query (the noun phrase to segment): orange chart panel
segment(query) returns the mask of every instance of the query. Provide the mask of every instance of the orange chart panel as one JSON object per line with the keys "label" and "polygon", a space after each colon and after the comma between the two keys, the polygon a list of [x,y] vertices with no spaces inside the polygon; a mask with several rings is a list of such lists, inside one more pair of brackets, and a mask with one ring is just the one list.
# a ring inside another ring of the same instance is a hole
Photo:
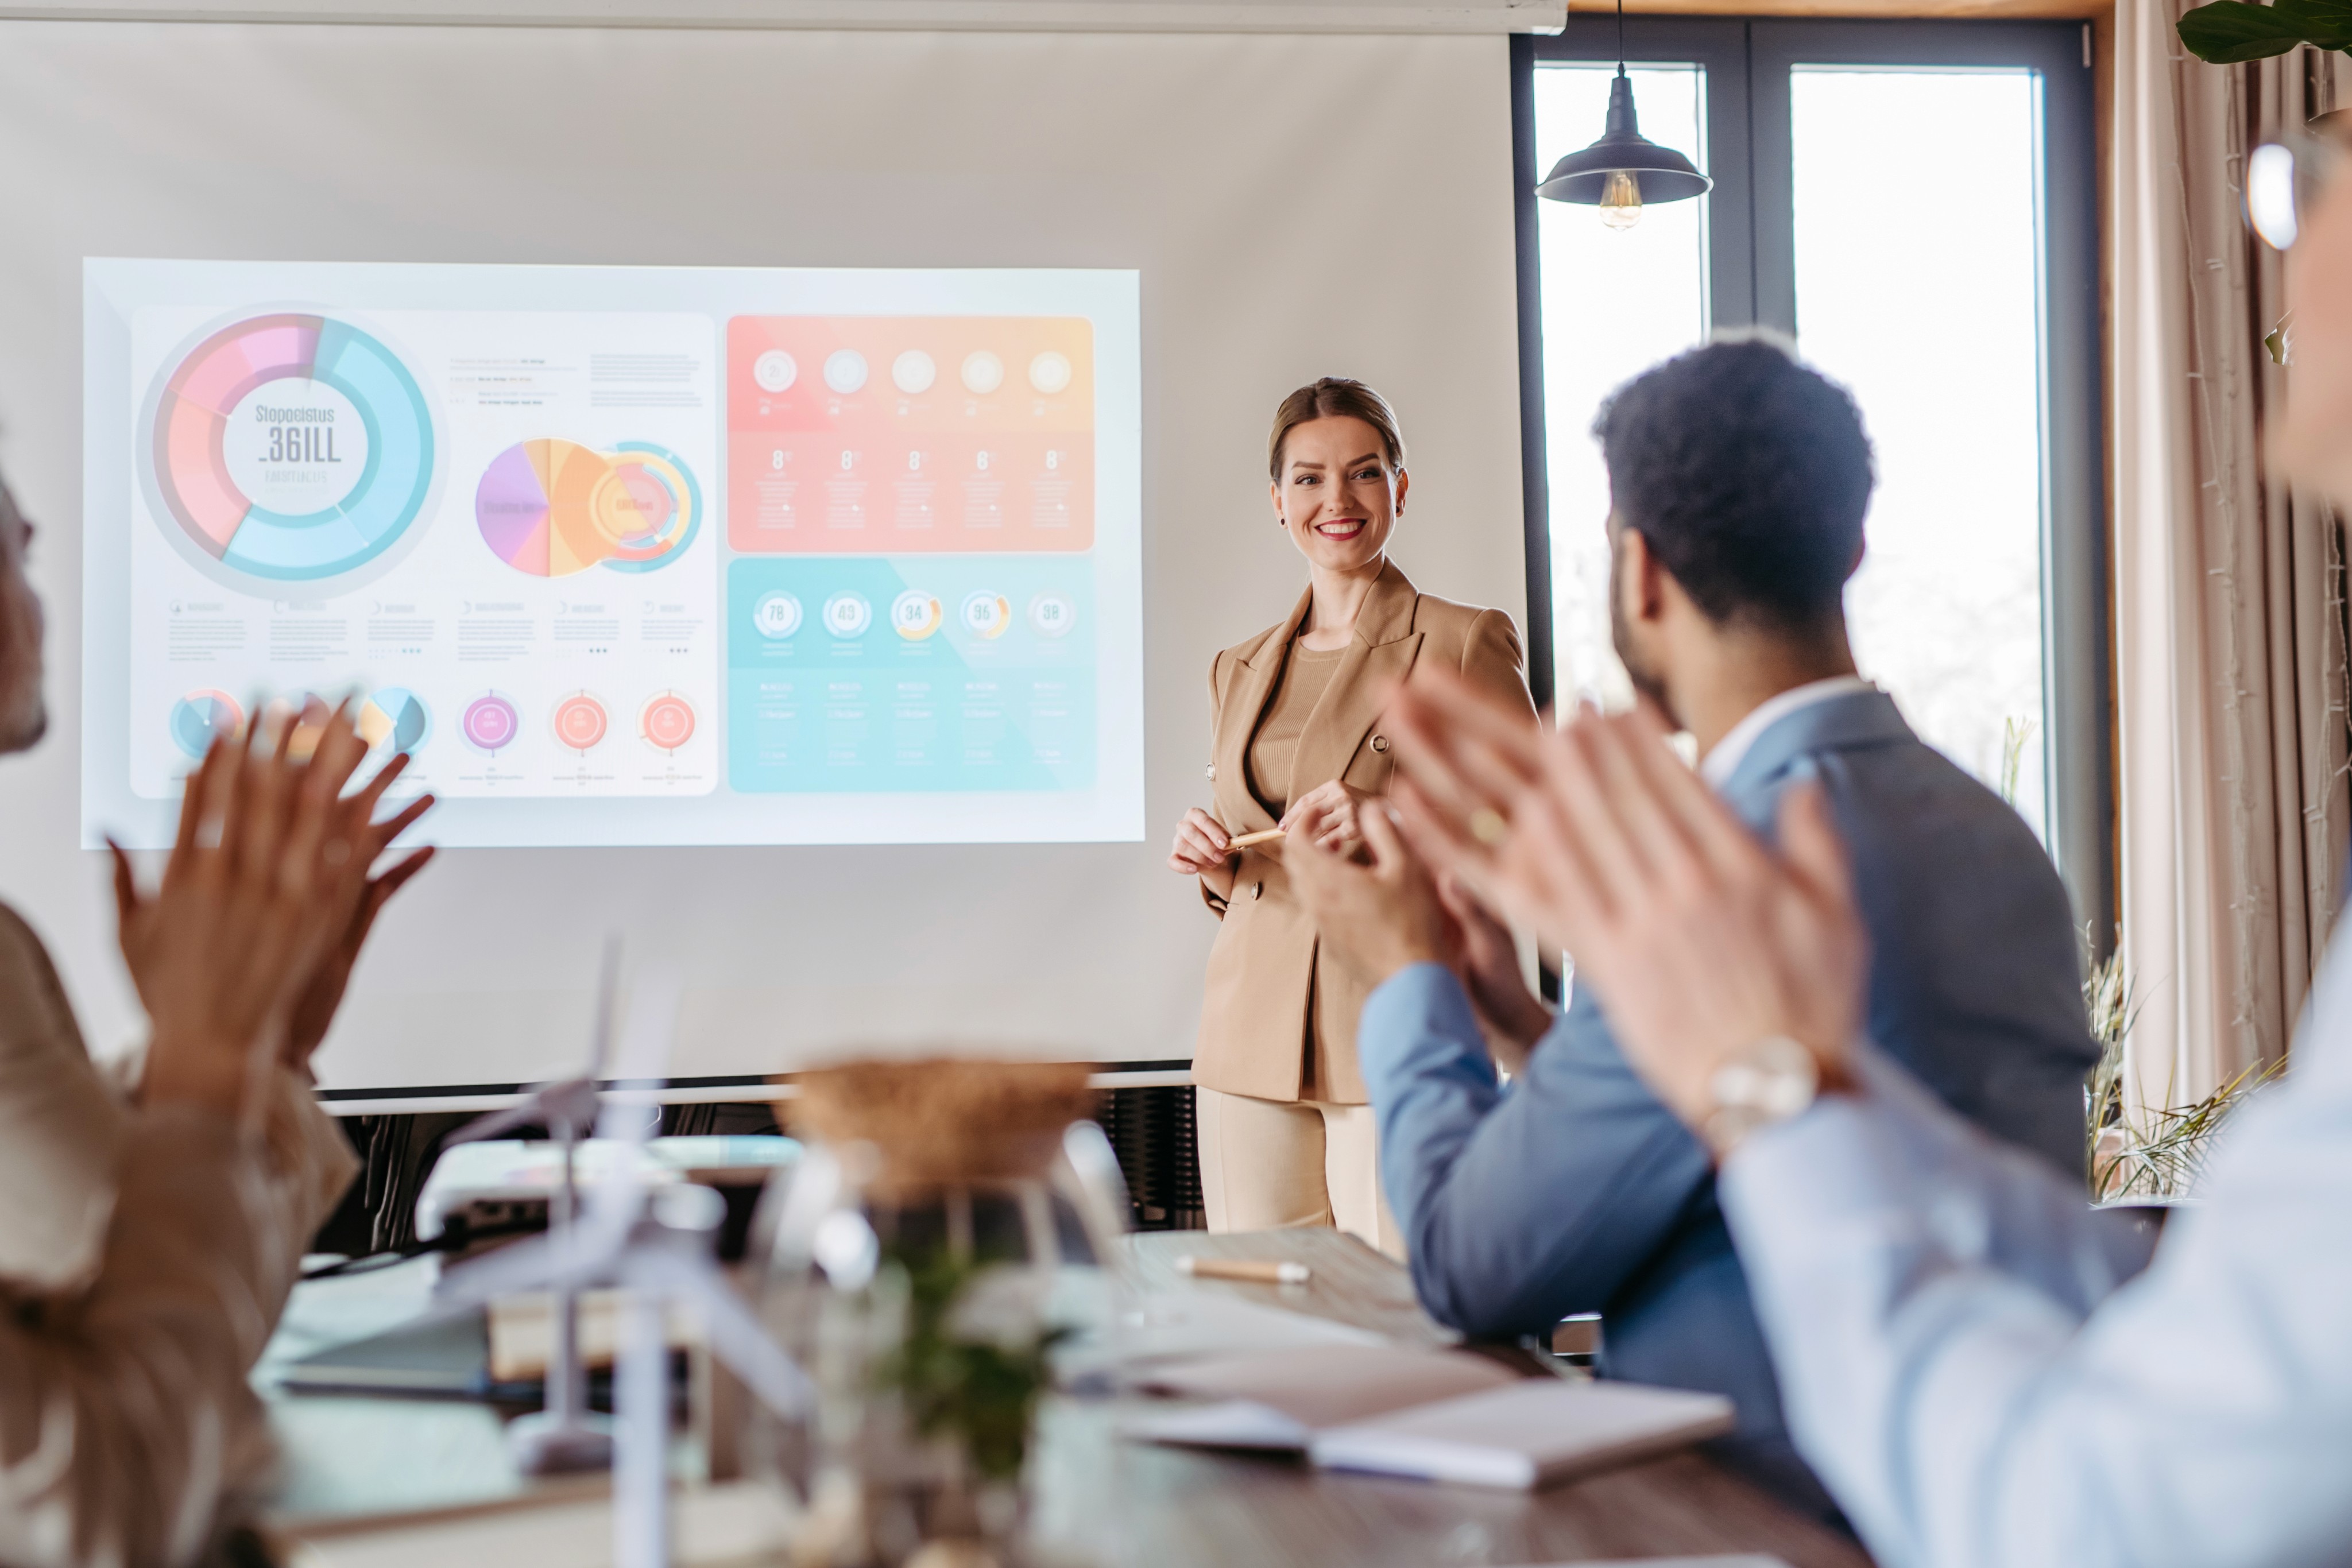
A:
{"label": "orange chart panel", "polygon": [[729,322],[730,545],[739,552],[782,554],[954,551],[1082,551],[1092,548],[1095,528],[1093,326],[1083,318],[950,317],[736,317]]}

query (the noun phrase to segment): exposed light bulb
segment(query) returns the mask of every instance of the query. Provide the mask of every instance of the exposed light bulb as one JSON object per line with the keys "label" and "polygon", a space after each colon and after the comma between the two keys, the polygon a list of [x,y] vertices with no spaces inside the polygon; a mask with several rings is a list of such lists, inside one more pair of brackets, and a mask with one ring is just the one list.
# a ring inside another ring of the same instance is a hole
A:
{"label": "exposed light bulb", "polygon": [[1618,170],[1608,174],[1599,206],[1601,222],[1615,230],[1630,229],[1639,222],[1642,214],[1643,201],[1637,178],[1632,171]]}

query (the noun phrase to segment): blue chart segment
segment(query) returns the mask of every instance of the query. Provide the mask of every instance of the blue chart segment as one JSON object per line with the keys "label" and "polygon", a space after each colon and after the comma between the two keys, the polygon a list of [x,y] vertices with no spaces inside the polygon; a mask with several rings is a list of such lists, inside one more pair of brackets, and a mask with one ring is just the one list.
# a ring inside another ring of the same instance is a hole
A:
{"label": "blue chart segment", "polygon": [[1086,557],[931,555],[883,558],[825,556],[740,559],[729,566],[729,784],[742,792],[1079,790],[1093,787],[1096,766],[1092,564]]}
{"label": "blue chart segment", "polygon": [[223,692],[207,689],[188,693],[173,704],[168,722],[174,745],[190,759],[202,759],[216,737],[233,737],[243,725],[243,715],[237,703]]}
{"label": "blue chart segment", "polygon": [[277,312],[247,318],[215,331],[164,368],[142,444],[150,490],[167,534],[232,572],[270,582],[315,582],[354,570],[388,551],[418,522],[431,491],[436,448],[429,405],[416,379],[392,350],[370,333],[331,317]]}
{"label": "blue chart segment", "polygon": [[371,747],[412,753],[423,743],[430,729],[429,709],[413,692],[396,686],[379,689],[360,707],[356,728]]}

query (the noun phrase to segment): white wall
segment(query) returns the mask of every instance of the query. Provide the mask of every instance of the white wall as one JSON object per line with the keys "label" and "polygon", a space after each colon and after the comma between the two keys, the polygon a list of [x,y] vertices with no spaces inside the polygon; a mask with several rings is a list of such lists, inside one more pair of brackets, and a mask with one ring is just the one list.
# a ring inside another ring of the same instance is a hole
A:
{"label": "white wall", "polygon": [[1523,612],[1507,52],[1503,37],[927,34],[326,26],[0,21],[0,465],[38,527],[33,570],[50,608],[52,736],[31,758],[0,763],[0,890],[47,936],[99,1049],[131,1040],[141,1028],[115,957],[102,856],[77,850],[80,259],[86,256],[711,265],[1066,266],[1140,268],[1144,315],[1148,841],[1139,846],[463,852],[433,869],[388,915],[320,1065],[330,1086],[513,1083],[577,1058],[600,932],[624,928],[635,953],[683,959],[690,986],[674,1073],[776,1071],[857,1043],[961,1041],[1092,1060],[1189,1057],[1211,925],[1191,884],[1162,869],[1167,831],[1205,792],[1206,670],[1213,651],[1273,622],[1304,582],[1265,502],[1264,432],[1278,396],[1319,372],[1361,375],[1391,395],[1404,417],[1415,487],[1397,555],[1424,590]]}

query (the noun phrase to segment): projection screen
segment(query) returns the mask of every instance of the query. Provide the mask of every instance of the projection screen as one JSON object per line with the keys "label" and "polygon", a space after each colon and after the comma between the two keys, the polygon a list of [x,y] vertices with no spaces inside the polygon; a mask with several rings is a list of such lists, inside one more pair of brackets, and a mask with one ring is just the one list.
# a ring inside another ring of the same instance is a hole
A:
{"label": "projection screen", "polygon": [[[0,890],[45,936],[99,1053],[132,1046],[144,1028],[116,957],[100,834],[152,843],[190,746],[252,704],[354,694],[385,750],[415,740],[449,808],[424,835],[450,847],[384,919],[318,1070],[346,1107],[513,1086],[581,1061],[603,938],[686,972],[673,1082],[699,1098],[856,1050],[966,1050],[1181,1069],[1191,1057],[1213,917],[1163,860],[1175,820],[1205,799],[1210,657],[1283,614],[1305,582],[1265,497],[1265,424],[1282,393],[1321,372],[1363,376],[1398,403],[1415,483],[1395,555],[1423,591],[1523,612],[1507,42],[1502,37],[833,32],[2,21],[0,40],[0,466],[37,528],[32,570],[47,606],[51,735],[30,757],[0,760]],[[755,464],[835,464],[803,485],[800,517],[841,521],[840,461],[888,463],[861,503],[867,528],[923,519],[958,538],[874,550],[759,528],[792,512]],[[930,729],[896,709],[845,743],[824,697],[776,695],[793,649],[816,681],[899,680],[914,657],[946,672]],[[931,400],[940,484],[910,502],[905,444],[874,458],[839,423]],[[995,535],[966,481],[993,440],[951,425],[1002,418],[1016,466]],[[436,468],[397,473],[401,368],[442,443]],[[220,353],[252,355],[268,384],[206,403],[196,380]],[[325,507],[360,529],[332,549],[261,526]],[[774,423],[795,388],[829,447]],[[1003,713],[969,706],[974,674],[1004,674]],[[845,744],[863,772],[805,770]],[[174,438],[221,456],[174,467]],[[268,670],[220,659],[234,634]]]}

